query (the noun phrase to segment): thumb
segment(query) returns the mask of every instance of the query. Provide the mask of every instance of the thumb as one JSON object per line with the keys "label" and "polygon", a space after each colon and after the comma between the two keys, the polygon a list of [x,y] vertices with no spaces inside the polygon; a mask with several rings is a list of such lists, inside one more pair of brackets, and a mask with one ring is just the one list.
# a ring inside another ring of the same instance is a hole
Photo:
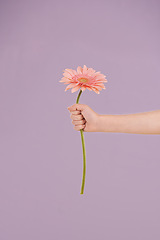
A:
{"label": "thumb", "polygon": [[69,112],[70,111],[81,110],[81,111],[85,109],[86,107],[86,105],[84,104],[73,104],[72,106],[68,107]]}

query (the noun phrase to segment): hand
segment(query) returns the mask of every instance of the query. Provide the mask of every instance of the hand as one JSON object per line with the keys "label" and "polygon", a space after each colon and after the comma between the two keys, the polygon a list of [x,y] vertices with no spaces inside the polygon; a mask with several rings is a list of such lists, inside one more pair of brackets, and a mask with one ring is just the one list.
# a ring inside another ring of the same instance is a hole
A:
{"label": "hand", "polygon": [[72,106],[68,107],[68,110],[71,112],[70,117],[72,120],[73,126],[74,124],[74,129],[78,131],[81,129],[83,129],[84,132],[97,132],[98,130],[98,126],[99,114],[98,114],[94,111],[87,105],[83,104],[73,104]]}

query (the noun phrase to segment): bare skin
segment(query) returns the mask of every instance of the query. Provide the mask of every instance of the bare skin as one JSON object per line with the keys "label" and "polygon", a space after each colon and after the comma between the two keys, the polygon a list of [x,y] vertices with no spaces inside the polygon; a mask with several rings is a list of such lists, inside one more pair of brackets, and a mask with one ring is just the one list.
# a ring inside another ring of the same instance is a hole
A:
{"label": "bare skin", "polygon": [[68,107],[68,109],[70,113],[70,117],[74,126],[73,128],[78,131],[82,128],[84,132],[112,132],[121,133],[142,134],[160,134],[160,110],[156,110],[148,112],[137,113],[131,114],[109,115],[104,115],[96,113],[95,111],[91,109],[88,105],[84,104],[73,104],[72,106]]}

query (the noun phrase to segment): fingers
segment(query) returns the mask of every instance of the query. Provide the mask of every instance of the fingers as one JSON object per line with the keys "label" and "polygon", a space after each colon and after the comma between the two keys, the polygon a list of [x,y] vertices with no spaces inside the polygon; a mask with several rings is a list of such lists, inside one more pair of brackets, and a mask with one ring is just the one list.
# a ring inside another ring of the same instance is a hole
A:
{"label": "fingers", "polygon": [[85,127],[86,121],[81,113],[81,110],[75,110],[77,109],[75,105],[75,104],[71,106],[71,109],[69,106],[68,110],[69,110],[71,114],[70,115],[71,120],[72,118],[72,123],[74,126],[73,128],[78,131],[81,129],[83,129]]}
{"label": "fingers", "polygon": [[79,115],[71,113],[70,117],[72,120],[72,124],[75,126],[73,128],[78,131],[81,129],[83,129],[85,127],[86,121],[83,117],[82,114],[79,114]]}
{"label": "fingers", "polygon": [[83,104],[73,104],[72,106],[68,107],[68,110],[71,111],[80,110],[80,111],[85,109],[87,105]]}
{"label": "fingers", "polygon": [[77,115],[81,113],[81,111],[80,110],[76,110],[74,111],[70,111],[73,115]]}
{"label": "fingers", "polygon": [[83,118],[82,114],[75,114],[71,113],[70,118],[73,120],[82,120]]}
{"label": "fingers", "polygon": [[82,125],[86,123],[86,120],[84,119],[79,121],[72,120],[72,122],[75,126]]}
{"label": "fingers", "polygon": [[73,129],[79,131],[82,129],[84,129],[85,125],[76,125],[78,126],[74,126]]}

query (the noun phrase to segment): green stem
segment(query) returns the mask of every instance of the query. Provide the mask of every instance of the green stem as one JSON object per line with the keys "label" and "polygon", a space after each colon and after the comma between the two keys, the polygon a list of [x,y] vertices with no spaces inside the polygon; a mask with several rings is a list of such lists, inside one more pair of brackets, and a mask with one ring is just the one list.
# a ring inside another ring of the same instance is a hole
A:
{"label": "green stem", "polygon": [[83,90],[80,90],[77,98],[76,103],[77,105],[79,103],[79,99],[81,95],[82,91]]}
{"label": "green stem", "polygon": [[[83,176],[82,181],[81,190],[80,194],[83,194],[84,190],[85,181],[86,169],[86,156],[85,147],[85,143],[84,138],[83,129],[80,129],[81,135],[82,144],[83,154]],[[82,91],[81,89],[80,91],[77,98],[76,103],[77,104],[79,103],[79,99],[81,95]]]}

